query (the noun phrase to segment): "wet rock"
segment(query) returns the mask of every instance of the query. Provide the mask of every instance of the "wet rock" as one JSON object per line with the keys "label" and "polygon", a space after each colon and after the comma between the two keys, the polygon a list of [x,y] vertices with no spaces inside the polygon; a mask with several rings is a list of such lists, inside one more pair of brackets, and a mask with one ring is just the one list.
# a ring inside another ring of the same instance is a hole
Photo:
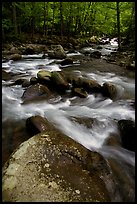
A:
{"label": "wet rock", "polygon": [[66,65],[73,64],[73,60],[71,58],[67,58],[65,59],[60,63],[62,66]]}
{"label": "wet rock", "polygon": [[101,52],[97,51],[93,51],[95,52],[90,53],[90,57],[94,58],[98,58],[96,59],[101,58]]}
{"label": "wet rock", "polygon": [[38,72],[37,75],[37,81],[41,84],[45,85],[49,88],[53,87],[52,86],[51,77],[51,72],[44,70],[42,70]]}
{"label": "wet rock", "polygon": [[22,59],[22,55],[18,54],[14,54],[10,56],[9,55],[9,60],[12,60],[17,61]]}
{"label": "wet rock", "polygon": [[50,71],[42,70],[38,72],[37,75],[38,79],[42,79],[42,80],[46,79],[47,81],[47,78],[51,78],[51,72]]}
{"label": "wet rock", "polygon": [[[130,170],[135,168],[132,167],[128,164],[122,163],[117,160],[113,159],[114,158],[109,158],[108,161],[110,165],[113,172],[114,177],[116,185],[117,191],[121,192],[120,193],[119,202],[135,202],[135,170]],[[128,169],[130,172],[130,176],[127,172]],[[133,178],[132,179],[130,178],[129,180],[129,176]],[[123,167],[124,165],[124,169]]]}
{"label": "wet rock", "polygon": [[82,77],[78,77],[72,80],[72,82],[73,86],[76,87],[80,87],[85,89],[88,93],[99,92],[100,92],[101,88],[101,85],[99,84],[98,83],[96,80],[84,78]]}
{"label": "wet rock", "polygon": [[33,116],[27,119],[26,122],[26,126],[27,130],[31,135],[35,135],[44,131],[51,130],[49,129],[53,130],[54,128],[52,124],[48,122],[48,121],[47,119],[42,117],[38,115],[37,116]]}
{"label": "wet rock", "polygon": [[64,92],[68,89],[69,89],[70,86],[69,85],[67,81],[66,82],[63,76],[63,75],[60,74],[60,72],[54,71],[52,72],[51,73],[51,79],[54,89],[58,90],[56,91]]}
{"label": "wet rock", "polygon": [[24,80],[23,84],[22,82],[22,87],[29,87],[31,84],[29,80],[25,79]]}
{"label": "wet rock", "polygon": [[82,98],[86,98],[88,95],[88,93],[82,88],[76,88],[72,89],[72,94],[76,96],[78,96]]}
{"label": "wet rock", "polygon": [[105,82],[103,85],[102,90],[104,96],[108,97],[113,100],[114,99],[117,97],[117,91],[116,86],[109,82]]}
{"label": "wet rock", "polygon": [[4,81],[9,80],[12,78],[12,74],[3,70],[2,71],[2,80],[6,80]]}
{"label": "wet rock", "polygon": [[66,58],[66,55],[64,50],[62,46],[60,45],[52,45],[51,48],[52,49],[48,51],[48,56],[51,58],[59,59],[63,59]]}
{"label": "wet rock", "polygon": [[37,83],[38,83],[38,81],[36,77],[32,77],[30,80],[30,83],[33,85]]}
{"label": "wet rock", "polygon": [[72,120],[74,122],[84,126],[88,128],[92,128],[94,123],[95,119],[82,117],[78,118],[79,117],[73,117]]}
{"label": "wet rock", "polygon": [[121,134],[121,138],[123,147],[129,150],[134,151],[135,151],[135,137],[136,139],[135,132],[135,122],[134,122],[130,120],[126,120],[122,119],[124,120],[119,120],[118,122],[118,126]]}
{"label": "wet rock", "polygon": [[111,133],[109,137],[106,139],[105,144],[105,145],[112,146],[121,146],[121,140],[119,136],[119,135],[112,133]]}
{"label": "wet rock", "polygon": [[126,67],[127,69],[131,71],[135,71],[135,62],[131,63],[129,63]]}
{"label": "wet rock", "polygon": [[15,80],[14,84],[15,82],[15,85],[22,85],[25,79],[21,78],[16,80]]}
{"label": "wet rock", "polygon": [[50,90],[45,86],[38,83],[36,84],[31,86],[26,89],[23,94],[22,97],[21,97],[24,102],[26,102],[30,101],[44,98],[44,99],[51,94]]}
{"label": "wet rock", "polygon": [[[42,201],[46,202],[47,201],[56,202],[54,201],[68,202],[75,201],[80,202],[110,202],[111,198],[109,190],[114,189],[112,175],[109,167],[106,161],[99,153],[95,152],[91,152],[81,145],[70,138],[56,131],[48,131],[34,136],[25,142],[21,144],[17,150],[13,153],[8,161],[5,165],[3,169],[3,181],[2,186],[3,202],[7,201],[12,202],[30,201],[31,202]],[[109,189],[107,185],[109,182]]]}

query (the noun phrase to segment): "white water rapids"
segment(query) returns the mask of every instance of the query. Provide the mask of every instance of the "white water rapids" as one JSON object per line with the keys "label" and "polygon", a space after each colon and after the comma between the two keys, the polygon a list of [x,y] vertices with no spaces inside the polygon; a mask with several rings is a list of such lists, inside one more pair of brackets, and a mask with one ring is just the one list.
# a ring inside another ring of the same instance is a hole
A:
{"label": "white water rapids", "polygon": [[[91,94],[86,98],[77,98],[79,97],[65,98],[64,100],[63,96],[58,96],[55,98],[47,101],[43,101],[27,104],[22,105],[21,97],[25,89],[20,85],[12,85],[12,81],[2,81],[2,120],[3,122],[9,119],[17,121],[28,118],[35,115],[40,115],[47,118],[50,121],[58,128],[67,135],[80,143],[88,149],[97,151],[104,155],[107,158],[111,157],[116,158],[119,162],[123,162],[123,165],[128,164],[134,168],[135,164],[135,156],[134,152],[125,149],[121,147],[115,147],[105,145],[106,139],[113,133],[117,135],[119,134],[117,125],[117,121],[121,119],[129,119],[135,121],[135,110],[131,105],[132,101],[135,97],[135,80],[120,76],[110,72],[105,73],[97,71],[93,73],[87,71],[82,71],[78,70],[77,65],[75,70],[81,75],[97,80],[101,85],[105,82],[111,82],[116,85],[119,89],[119,94],[120,96],[124,94],[127,96],[114,101],[108,98],[103,98],[103,96],[99,94]],[[11,61],[2,64],[3,69],[8,72],[11,72],[18,75],[18,78],[27,78],[36,77],[38,71],[43,68],[50,71],[61,71],[59,65],[54,63],[54,60],[47,59],[37,59],[40,55],[33,56],[24,56],[23,60],[15,62]],[[80,124],[72,120],[73,117],[95,119],[92,128],[87,128],[84,124]],[[130,176],[130,171],[126,173]]]}

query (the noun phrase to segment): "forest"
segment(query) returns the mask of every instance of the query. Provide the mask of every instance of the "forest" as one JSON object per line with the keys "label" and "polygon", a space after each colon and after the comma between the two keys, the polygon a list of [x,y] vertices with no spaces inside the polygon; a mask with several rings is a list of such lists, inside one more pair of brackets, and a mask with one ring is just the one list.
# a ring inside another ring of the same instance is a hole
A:
{"label": "forest", "polygon": [[35,34],[46,37],[53,35],[72,37],[79,37],[100,36],[118,37],[120,41],[120,39],[124,37],[127,41],[134,41],[135,35],[135,2],[2,2],[2,35],[3,41],[22,40],[27,33],[32,39]]}
{"label": "forest", "polygon": [[135,202],[135,141],[136,137],[135,130],[135,9],[135,2],[82,2],[14,2],[2,2],[2,202],[109,202]]}

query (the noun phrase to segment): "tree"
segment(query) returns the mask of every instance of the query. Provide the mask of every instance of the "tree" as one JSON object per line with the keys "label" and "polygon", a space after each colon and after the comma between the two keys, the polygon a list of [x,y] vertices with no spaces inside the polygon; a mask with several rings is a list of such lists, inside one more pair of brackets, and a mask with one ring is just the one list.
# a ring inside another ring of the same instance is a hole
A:
{"label": "tree", "polygon": [[120,48],[120,13],[119,6],[119,2],[116,2],[117,14],[117,24],[118,38],[118,48]]}

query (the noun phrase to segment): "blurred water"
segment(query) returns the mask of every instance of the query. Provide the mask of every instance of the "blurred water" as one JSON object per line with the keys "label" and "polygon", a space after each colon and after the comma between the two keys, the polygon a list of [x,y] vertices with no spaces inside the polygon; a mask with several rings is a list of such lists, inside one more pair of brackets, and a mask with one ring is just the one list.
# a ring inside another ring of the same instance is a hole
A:
{"label": "blurred water", "polygon": [[[63,98],[63,96],[58,96],[50,100],[37,102],[29,104],[22,105],[21,97],[24,91],[21,85],[16,85],[4,86],[11,83],[11,81],[2,81],[2,120],[3,124],[6,120],[10,119],[13,121],[18,121],[29,117],[35,115],[40,115],[47,118],[50,121],[58,128],[67,135],[80,143],[88,149],[97,151],[104,155],[104,157],[109,158],[113,158],[117,160],[124,165],[125,163],[132,166],[133,169],[135,165],[135,153],[120,147],[118,148],[105,145],[105,142],[112,132],[114,134],[119,134],[117,125],[117,121],[121,119],[129,119],[135,121],[135,111],[130,104],[131,100],[135,98],[135,80],[124,77],[119,76],[114,73],[107,73],[99,72],[93,73],[85,72],[81,73],[76,66],[76,70],[73,71],[81,75],[84,74],[88,78],[96,79],[101,86],[105,82],[111,82],[117,86],[118,91],[119,95],[116,101],[109,99],[104,98],[101,94],[90,94],[87,98],[81,99],[77,97]],[[3,63],[2,66],[6,71],[14,73],[29,79],[37,76],[37,72],[43,68],[49,71],[61,71],[59,64],[54,63],[54,61],[47,58],[43,59],[38,58],[42,56],[35,56],[31,58],[31,56],[23,56],[24,59],[16,62],[10,61],[7,63]],[[72,119],[73,117],[93,119],[98,122],[93,123],[92,127],[88,127],[83,124],[78,123]],[[130,171],[128,169],[127,174],[132,181],[132,176],[130,176]],[[125,92],[128,97],[125,97]],[[131,182],[134,183],[134,180]]]}

